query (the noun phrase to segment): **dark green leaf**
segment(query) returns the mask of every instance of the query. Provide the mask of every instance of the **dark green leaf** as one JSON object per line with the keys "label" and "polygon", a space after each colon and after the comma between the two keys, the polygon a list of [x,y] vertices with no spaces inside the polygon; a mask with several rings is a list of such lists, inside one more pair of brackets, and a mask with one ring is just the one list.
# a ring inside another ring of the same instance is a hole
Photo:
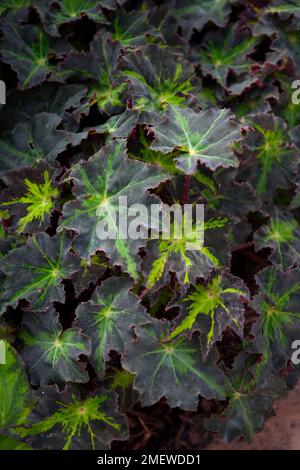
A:
{"label": "dark green leaf", "polygon": [[26,364],[31,382],[34,386],[45,385],[55,382],[62,385],[68,382],[78,382],[80,383],[88,381],[88,375],[82,364],[77,363],[81,354],[89,356],[91,352],[90,340],[77,328],[70,328],[63,331],[58,318],[58,314],[50,310],[42,312],[34,313],[27,313],[24,317],[20,334],[20,338],[24,345],[22,349],[22,357]]}
{"label": "dark green leaf", "polygon": [[[114,212],[118,217],[127,217],[127,209],[123,202],[119,207],[119,197],[127,197],[127,207],[134,203],[144,204],[148,208],[151,203],[157,203],[157,198],[149,195],[148,189],[154,188],[164,179],[164,175],[156,168],[152,168],[141,163],[127,158],[124,142],[113,142],[91,158],[88,162],[79,164],[71,171],[71,178],[74,182],[77,200],[67,203],[64,207],[64,218],[61,226],[77,231],[78,235],[74,243],[75,247],[86,260],[98,250],[104,250],[112,263],[120,265],[135,278],[137,277],[137,263],[136,256],[139,246],[146,244],[143,239],[132,240],[117,224],[117,220],[113,216]],[[112,232],[115,238],[98,239],[97,228],[100,222],[105,224],[105,231]],[[149,222],[147,217],[147,221],[143,219],[145,224]]]}
{"label": "dark green leaf", "polygon": [[213,170],[221,166],[226,167],[237,166],[238,162],[233,152],[233,144],[241,139],[241,132],[239,127],[228,110],[224,109],[212,109],[197,113],[188,108],[182,109],[175,107],[170,107],[162,118],[156,119],[153,123],[153,127],[155,135],[155,140],[151,147],[156,150],[166,153],[175,150],[179,151],[178,156],[176,156],[177,166],[187,174],[192,174],[196,172],[198,162],[204,163],[209,168]]}
{"label": "dark green leaf", "polygon": [[18,433],[22,436],[28,436],[34,448],[54,450],[90,450],[94,449],[101,450],[108,449],[112,440],[124,436],[124,428],[123,421],[115,410],[116,406],[116,398],[112,391],[107,392],[103,390],[99,393],[82,398],[80,398],[77,390],[66,387],[62,393],[53,387],[41,388],[37,396],[39,403],[30,416],[26,426],[18,427]]}
{"label": "dark green leaf", "polygon": [[125,349],[125,343],[132,338],[131,331],[132,327],[147,322],[149,318],[140,303],[139,299],[129,291],[132,286],[128,278],[124,277],[119,278],[115,277],[104,281],[95,291],[90,301],[86,303],[81,304],[77,310],[76,315],[78,325],[88,334],[92,341],[92,354],[91,358],[93,366],[99,375],[103,375],[104,371],[105,362],[108,358],[110,350],[114,350],[119,353],[123,353]]}
{"label": "dark green leaf", "polygon": [[40,309],[45,306],[54,301],[64,301],[64,289],[62,284],[62,280],[70,277],[72,273],[78,269],[81,260],[68,252],[72,243],[62,234],[53,238],[51,238],[45,233],[31,237],[25,246],[13,250],[1,260],[1,269],[8,277],[5,285],[5,289],[1,303],[1,311],[8,305],[16,306],[19,300],[24,299],[31,302],[32,306]]}
{"label": "dark green leaf", "polygon": [[143,406],[150,406],[165,395],[171,407],[179,406],[189,410],[196,410],[198,403],[198,394],[208,399],[215,398],[224,398],[225,394],[223,373],[218,368],[203,361],[197,340],[190,342],[182,338],[171,342],[167,340],[170,328],[169,322],[162,322],[154,319],[152,323],[137,329],[137,339],[128,344],[122,363],[125,368],[135,375],[134,387],[140,392]]}

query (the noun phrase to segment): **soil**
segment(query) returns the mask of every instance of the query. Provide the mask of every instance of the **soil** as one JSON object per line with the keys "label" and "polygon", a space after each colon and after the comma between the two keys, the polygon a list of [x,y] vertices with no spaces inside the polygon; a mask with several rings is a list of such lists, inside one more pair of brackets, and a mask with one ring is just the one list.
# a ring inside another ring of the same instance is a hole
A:
{"label": "soil", "polygon": [[288,396],[275,402],[274,408],[276,415],[267,421],[263,430],[255,436],[252,442],[248,443],[237,440],[227,444],[218,439],[214,439],[207,447],[207,449],[214,450],[296,450],[300,450],[300,380],[295,388],[287,394]]}
{"label": "soil", "polygon": [[[300,450],[300,380],[295,388],[288,393],[286,397],[275,401],[274,408],[275,415],[267,421],[262,431],[255,435],[252,442],[248,443],[242,440],[237,440],[227,443],[217,438],[214,434],[206,432],[202,426],[203,414],[184,411],[178,408],[170,408],[164,399],[152,406],[142,408],[137,403],[127,414],[130,431],[130,438],[125,441],[115,441],[112,446],[113,450],[121,451],[146,449],[150,451],[159,450],[200,450],[204,449],[211,450]],[[201,405],[203,411],[209,411],[212,402],[206,402]]]}

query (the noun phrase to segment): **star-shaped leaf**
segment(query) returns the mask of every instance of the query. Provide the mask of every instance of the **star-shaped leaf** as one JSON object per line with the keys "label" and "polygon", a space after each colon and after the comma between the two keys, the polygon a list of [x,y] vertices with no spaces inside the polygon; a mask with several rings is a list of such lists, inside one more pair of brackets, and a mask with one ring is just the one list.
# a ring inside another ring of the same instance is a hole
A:
{"label": "star-shaped leaf", "polygon": [[122,360],[123,367],[135,375],[134,387],[140,392],[143,406],[150,406],[164,396],[167,398],[169,405],[173,407],[178,406],[184,409],[193,410],[197,409],[199,394],[208,399],[215,398],[224,398],[224,378],[221,370],[210,364],[203,362],[198,341],[188,341],[182,338],[171,342],[166,341],[170,327],[170,323],[154,320],[151,323],[137,329],[137,338],[127,345],[126,354]]}
{"label": "star-shaped leaf", "polygon": [[256,232],[254,237],[255,243],[258,249],[265,247],[272,248],[272,253],[270,259],[280,266],[283,271],[295,265],[299,266],[300,262],[300,231],[297,220],[275,217],[270,219],[269,223],[263,226]]}
{"label": "star-shaped leaf", "polygon": [[125,47],[136,46],[144,44],[147,40],[147,36],[151,35],[155,36],[157,34],[155,30],[148,20],[149,13],[144,11],[143,8],[128,13],[125,9],[120,8],[115,12],[108,30],[110,31],[112,39],[119,42]]}
{"label": "star-shaped leaf", "polygon": [[149,111],[162,111],[166,109],[168,105],[186,106],[193,93],[197,93],[199,86],[193,67],[187,62],[185,62],[182,56],[173,54],[168,48],[162,48],[155,44],[149,44],[141,50],[135,51],[129,51],[122,57],[119,68],[122,72],[122,76],[129,80],[131,84],[130,91],[134,108]]}
{"label": "star-shaped leaf", "polygon": [[272,408],[274,399],[285,394],[286,387],[283,379],[277,376],[273,375],[268,371],[259,378],[255,377],[255,369],[244,356],[239,356],[234,365],[234,369],[228,374],[227,385],[228,394],[229,398],[227,406],[222,414],[212,416],[209,420],[205,420],[205,424],[207,429],[214,432],[218,432],[222,439],[226,441],[230,441],[236,438],[244,437],[248,442],[252,439],[254,434],[261,430],[266,419],[274,414]]}
{"label": "star-shaped leaf", "polygon": [[[104,251],[113,264],[120,265],[135,278],[137,277],[137,263],[136,256],[138,247],[145,244],[144,239],[134,239],[128,236],[127,230],[123,230],[121,226],[117,226],[117,219],[114,214],[120,218],[128,216],[128,208],[135,203],[143,204],[149,209],[151,203],[157,203],[158,199],[148,193],[148,189],[155,188],[165,178],[162,172],[136,161],[128,159],[125,150],[125,144],[120,140],[105,147],[91,158],[88,162],[79,164],[73,168],[70,177],[74,182],[77,199],[66,204],[63,209],[64,217],[61,226],[76,231],[78,235],[74,242],[74,246],[86,260],[98,250]],[[105,232],[111,234],[111,238],[104,236],[98,237],[99,223]],[[141,214],[140,225],[149,226],[148,216]],[[127,208],[124,200],[119,197],[125,197],[127,202]]]}
{"label": "star-shaped leaf", "polygon": [[8,172],[3,179],[8,187],[8,188],[1,193],[0,200],[0,207],[4,208],[8,208],[10,216],[10,228],[19,232],[31,233],[45,229],[50,225],[50,216],[57,203],[59,192],[56,182],[53,182],[55,176],[53,170],[43,163],[34,167]]}
{"label": "star-shaped leaf", "polygon": [[3,135],[0,141],[0,173],[23,166],[28,166],[43,161],[47,161],[53,165],[57,156],[66,149],[68,144],[78,145],[87,133],[68,133],[62,130],[56,130],[61,122],[61,118],[58,115],[50,113],[40,113],[30,122],[19,122],[11,132]]}
{"label": "star-shaped leaf", "polygon": [[[248,56],[253,52],[255,47],[258,43],[258,37],[253,37],[248,33],[243,33],[236,27],[231,27],[224,30],[219,30],[219,32],[208,33],[205,37],[200,46],[193,48],[194,59],[199,61],[202,72],[205,76],[212,76],[222,87],[226,88],[228,84],[227,79],[230,72],[234,74],[238,83],[241,83],[245,77],[249,80],[248,72],[251,64],[256,63]],[[245,81],[244,86],[250,86]],[[233,83],[231,78],[231,85]]]}
{"label": "star-shaped leaf", "polygon": [[79,357],[82,354],[89,356],[91,351],[90,341],[78,328],[70,328],[63,331],[58,318],[58,314],[50,310],[42,312],[34,313],[27,313],[24,317],[21,330],[19,337],[24,345],[21,352],[23,360],[25,361],[30,378],[31,383],[35,386],[44,385],[54,382],[63,386],[66,382],[76,382],[83,383],[88,381],[88,374],[84,370],[83,365],[78,363]]}
{"label": "star-shaped leaf", "polygon": [[129,291],[132,285],[128,278],[124,277],[119,278],[113,277],[103,282],[95,291],[90,301],[79,306],[76,312],[77,324],[88,334],[92,341],[92,352],[91,361],[96,371],[99,375],[103,375],[104,371],[105,362],[108,358],[110,350],[114,350],[119,353],[123,353],[125,349],[125,343],[132,338],[131,331],[132,327],[147,322],[149,319],[138,298]]}
{"label": "star-shaped leaf", "polygon": [[248,134],[244,142],[245,149],[241,157],[242,161],[238,171],[238,175],[252,184],[260,196],[269,197],[279,188],[290,189],[294,180],[299,162],[299,153],[287,135],[286,126],[282,119],[271,114],[261,114],[251,116],[246,121],[254,130]]}
{"label": "star-shaped leaf", "polygon": [[241,139],[241,133],[240,128],[229,111],[225,109],[211,109],[197,113],[188,108],[182,109],[175,107],[170,107],[162,118],[156,119],[153,123],[155,139],[150,148],[166,153],[175,150],[179,150],[178,154],[175,158],[177,162],[177,166],[187,174],[192,174],[196,172],[198,162],[204,163],[209,168],[213,170],[221,166],[225,167],[236,166],[238,163],[232,148],[233,144]]}
{"label": "star-shaped leaf", "polygon": [[55,74],[55,68],[50,60],[50,56],[56,56],[61,59],[67,46],[61,38],[54,39],[47,35],[39,26],[29,25],[18,25],[6,22],[2,27],[3,35],[1,51],[2,60],[13,68],[17,72],[20,83],[20,87],[23,89],[36,85]]}
{"label": "star-shaped leaf", "polygon": [[281,369],[291,357],[292,351],[291,345],[293,341],[299,338],[300,330],[300,313],[299,309],[300,287],[300,272],[298,268],[290,270],[286,273],[281,272],[276,266],[271,266],[266,268],[256,275],[256,280],[259,287],[259,292],[254,298],[250,305],[260,316],[253,328],[257,337],[256,342],[256,350],[263,355],[258,367],[258,372],[262,373],[264,369],[270,368],[270,359],[276,372]]}
{"label": "star-shaped leaf", "polygon": [[184,303],[185,316],[171,333],[168,339],[173,339],[183,333],[185,334],[191,331],[199,330],[202,334],[201,341],[205,355],[215,342],[221,339],[223,333],[228,326],[241,337],[243,337],[244,315],[244,302],[249,299],[249,293],[247,288],[239,278],[226,274],[221,275],[217,274],[206,285],[196,284],[195,289],[187,296],[183,299]]}
{"label": "star-shaped leaf", "polygon": [[10,251],[1,261],[1,270],[8,276],[6,281],[4,294],[1,303],[1,311],[8,305],[16,306],[20,299],[25,299],[31,303],[33,307],[41,309],[51,302],[64,300],[64,289],[61,283],[63,279],[69,278],[73,272],[79,268],[80,260],[69,252],[71,242],[62,234],[51,239],[46,233],[42,233],[30,238],[26,245]]}
{"label": "star-shaped leaf", "polygon": [[53,387],[41,388],[36,395],[38,404],[30,416],[25,426],[17,428],[18,434],[25,437],[31,442],[34,448],[53,450],[101,450],[108,449],[112,440],[124,437],[125,426],[122,419],[116,411],[116,395],[111,391],[101,390],[99,393],[82,398],[76,389],[66,387],[62,393]]}
{"label": "star-shaped leaf", "polygon": [[[154,240],[149,241],[146,248],[147,254],[143,261],[143,269],[147,277],[147,287],[152,289],[159,281],[159,284],[168,282],[169,272],[175,273],[183,290],[187,289],[189,285],[195,283],[199,277],[206,279],[214,269],[227,264],[230,258],[229,246],[226,237],[227,227],[229,219],[225,217],[210,217],[208,216],[204,222],[204,240],[200,237],[198,241],[192,242],[185,234],[179,239],[174,238],[176,227],[172,233],[170,239],[166,240],[162,239],[160,241]],[[193,225],[193,232],[197,228]]]}
{"label": "star-shaped leaf", "polygon": [[89,53],[74,51],[70,53],[66,59],[61,65],[61,77],[68,78],[81,83],[87,84],[89,89],[86,101],[77,112],[88,113],[90,107],[96,105],[102,110],[110,115],[122,112],[126,104],[126,90],[127,84],[123,81],[117,83],[116,78],[116,69],[121,53],[121,46],[118,41],[114,41],[106,34],[97,33],[91,44]]}

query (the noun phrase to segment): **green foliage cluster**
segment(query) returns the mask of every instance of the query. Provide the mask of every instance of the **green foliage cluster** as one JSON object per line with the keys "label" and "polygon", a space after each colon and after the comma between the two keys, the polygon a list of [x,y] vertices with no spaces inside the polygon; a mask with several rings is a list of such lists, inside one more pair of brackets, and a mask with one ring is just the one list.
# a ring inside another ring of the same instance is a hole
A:
{"label": "green foliage cluster", "polygon": [[[300,0],[247,1],[235,0],[101,0],[17,0],[0,2],[0,77],[7,84],[7,104],[0,106],[0,338],[6,345],[6,364],[0,364],[0,449],[109,449],[112,441],[128,439],[127,415],[136,403],[150,407],[165,397],[169,406],[187,410],[210,431],[215,431],[227,441],[240,436],[250,440],[272,413],[274,398],[284,395],[297,379],[299,367],[291,365],[292,343],[300,337],[300,215],[299,209],[300,107],[293,99],[292,83],[300,75]],[[108,215],[119,209],[119,196],[127,196],[127,204],[203,204],[205,209],[204,244],[189,251],[187,239],[98,239],[98,223],[107,220],[109,230],[115,230],[115,220]],[[210,413],[201,408],[203,400],[211,401]]]}

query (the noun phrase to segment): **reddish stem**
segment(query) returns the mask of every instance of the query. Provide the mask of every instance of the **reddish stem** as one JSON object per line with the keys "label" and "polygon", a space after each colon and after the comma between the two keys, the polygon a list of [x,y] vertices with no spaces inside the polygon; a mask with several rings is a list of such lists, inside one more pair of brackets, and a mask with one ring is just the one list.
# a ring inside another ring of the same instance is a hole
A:
{"label": "reddish stem", "polygon": [[190,181],[190,175],[185,175],[184,193],[183,196],[182,204],[187,204],[189,199]]}

